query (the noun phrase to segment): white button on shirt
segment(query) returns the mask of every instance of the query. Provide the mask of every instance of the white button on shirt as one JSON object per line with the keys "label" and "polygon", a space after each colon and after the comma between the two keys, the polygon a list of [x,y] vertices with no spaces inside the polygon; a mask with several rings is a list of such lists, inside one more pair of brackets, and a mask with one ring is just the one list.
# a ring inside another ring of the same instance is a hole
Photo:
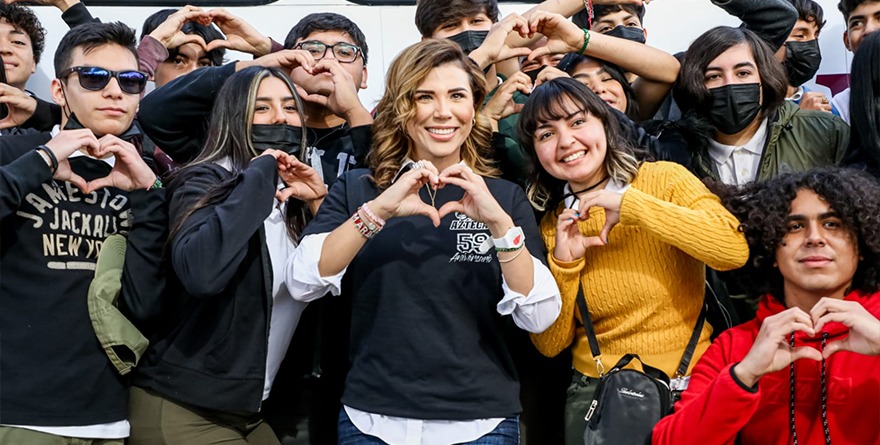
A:
{"label": "white button on shirt", "polygon": [[767,133],[768,119],[765,118],[752,138],[742,146],[735,146],[725,145],[710,139],[709,153],[717,169],[721,181],[728,185],[742,185],[755,180],[759,170]]}

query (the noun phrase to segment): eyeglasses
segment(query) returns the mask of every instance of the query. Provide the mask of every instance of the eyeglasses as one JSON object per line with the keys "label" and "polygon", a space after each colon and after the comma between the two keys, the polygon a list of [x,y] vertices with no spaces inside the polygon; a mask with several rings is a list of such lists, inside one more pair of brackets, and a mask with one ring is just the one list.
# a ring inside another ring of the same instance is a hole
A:
{"label": "eyeglasses", "polygon": [[308,52],[313,56],[315,60],[320,60],[324,58],[328,49],[332,49],[333,54],[336,60],[342,63],[351,63],[357,60],[358,56],[361,51],[360,47],[344,42],[340,42],[333,45],[328,45],[319,41],[305,41],[297,44],[294,48],[304,50]]}
{"label": "eyeglasses", "polygon": [[144,91],[148,77],[146,73],[134,70],[122,71],[113,71],[98,67],[82,66],[79,66],[70,68],[64,72],[61,78],[65,78],[76,71],[78,75],[80,86],[87,90],[95,91],[99,91],[106,87],[109,83],[111,78],[116,78],[120,88],[124,92],[130,94],[139,94]]}

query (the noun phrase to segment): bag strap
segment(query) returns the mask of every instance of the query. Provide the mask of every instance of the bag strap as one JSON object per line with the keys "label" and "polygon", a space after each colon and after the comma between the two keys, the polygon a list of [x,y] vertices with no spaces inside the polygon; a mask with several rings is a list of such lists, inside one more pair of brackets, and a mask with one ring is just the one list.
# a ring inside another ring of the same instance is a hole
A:
{"label": "bag strap", "polygon": [[579,279],[577,299],[576,298],[582,318],[582,321],[586,332],[586,336],[588,340],[593,358],[595,359],[601,355],[590,314],[588,309],[582,285]]}
{"label": "bag strap", "polygon": [[[579,282],[576,300],[581,314],[586,336],[589,343],[593,359],[597,361],[597,367],[601,367],[599,357],[601,357],[600,349],[586,301],[583,289],[582,283]],[[707,308],[704,293],[704,299],[701,312],[683,355],[676,373],[675,377],[681,376],[685,376],[696,348],[701,333],[706,319]]]}
{"label": "bag strap", "polygon": [[693,331],[687,346],[684,352],[678,368],[674,377],[681,377],[685,376],[699,340],[706,319],[707,311],[707,303],[704,296],[703,305],[695,327]]}

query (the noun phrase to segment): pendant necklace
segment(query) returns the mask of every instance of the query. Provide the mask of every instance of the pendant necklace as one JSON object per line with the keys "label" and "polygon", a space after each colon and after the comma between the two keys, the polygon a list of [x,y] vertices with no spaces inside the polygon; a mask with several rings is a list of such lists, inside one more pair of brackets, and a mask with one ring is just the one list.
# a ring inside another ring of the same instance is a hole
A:
{"label": "pendant necklace", "polygon": [[431,201],[431,205],[436,208],[435,199],[438,191],[436,190],[432,190],[429,184],[425,184],[426,190],[427,188],[427,193]]}

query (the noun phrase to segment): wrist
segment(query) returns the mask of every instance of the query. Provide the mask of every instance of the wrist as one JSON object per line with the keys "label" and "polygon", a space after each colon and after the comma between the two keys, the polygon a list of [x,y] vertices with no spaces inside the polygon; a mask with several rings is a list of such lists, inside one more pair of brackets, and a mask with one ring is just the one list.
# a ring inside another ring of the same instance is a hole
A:
{"label": "wrist", "polygon": [[739,362],[730,369],[734,375],[739,382],[746,386],[750,388],[755,386],[760,377],[760,376],[748,370],[748,366],[743,366],[743,362]]}
{"label": "wrist", "polygon": [[267,55],[271,53],[272,47],[272,41],[268,36],[264,36],[258,44],[254,45],[255,52],[253,56],[259,57]]}
{"label": "wrist", "polygon": [[371,200],[366,203],[370,210],[379,218],[383,220],[388,220],[394,216],[390,210],[385,207],[377,200]]}
{"label": "wrist", "polygon": [[365,125],[369,125],[373,123],[372,115],[369,112],[362,104],[359,103],[351,109],[346,111],[342,116],[348,123],[350,127],[355,127]]}
{"label": "wrist", "polygon": [[58,2],[56,6],[60,9],[62,13],[66,12],[71,7],[81,2],[79,1],[81,0],[63,0],[59,2]]}
{"label": "wrist", "polygon": [[488,220],[484,222],[488,227],[493,238],[500,238],[504,237],[508,230],[514,227],[513,221],[508,215],[504,214],[504,216],[495,220]]}

